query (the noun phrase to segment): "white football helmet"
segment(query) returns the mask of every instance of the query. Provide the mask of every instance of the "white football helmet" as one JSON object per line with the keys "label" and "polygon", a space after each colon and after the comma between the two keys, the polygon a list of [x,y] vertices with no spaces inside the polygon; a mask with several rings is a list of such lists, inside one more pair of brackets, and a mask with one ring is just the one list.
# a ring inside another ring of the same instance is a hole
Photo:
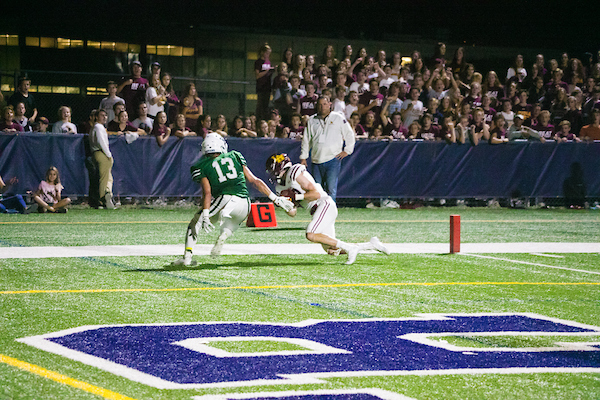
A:
{"label": "white football helmet", "polygon": [[226,142],[222,136],[217,133],[212,132],[207,134],[202,143],[202,154],[204,155],[216,153],[226,153],[228,150],[228,146]]}

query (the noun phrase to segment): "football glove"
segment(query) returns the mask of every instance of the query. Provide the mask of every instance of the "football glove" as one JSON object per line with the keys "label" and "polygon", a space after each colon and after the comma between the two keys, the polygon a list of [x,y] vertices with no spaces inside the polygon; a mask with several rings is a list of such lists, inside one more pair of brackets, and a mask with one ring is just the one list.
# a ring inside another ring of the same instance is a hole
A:
{"label": "football glove", "polygon": [[291,211],[294,207],[294,203],[286,198],[280,196],[276,196],[273,201],[274,204],[280,207],[286,211],[287,212]]}
{"label": "football glove", "polygon": [[209,211],[208,209],[204,209],[201,216],[201,227],[206,233],[210,233],[214,230],[215,226],[211,223],[209,215]]}

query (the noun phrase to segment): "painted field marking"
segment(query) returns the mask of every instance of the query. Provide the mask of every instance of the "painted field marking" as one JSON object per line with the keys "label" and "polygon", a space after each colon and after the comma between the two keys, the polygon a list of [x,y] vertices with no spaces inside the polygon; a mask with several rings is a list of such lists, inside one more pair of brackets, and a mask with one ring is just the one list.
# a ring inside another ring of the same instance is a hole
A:
{"label": "painted field marking", "polygon": [[551,254],[541,253],[529,253],[529,254],[537,256],[547,257],[552,258],[566,258],[563,256]]}
{"label": "painted field marking", "polygon": [[549,268],[565,270],[590,274],[600,275],[600,272],[584,270],[565,267],[547,265],[545,264],[535,263],[524,261],[508,259],[489,256],[479,255],[480,254],[475,254],[459,253],[462,255],[481,258],[490,259],[509,262],[520,264],[530,265],[535,266],[539,266]]}
{"label": "painted field marking", "polygon": [[120,394],[82,381],[71,378],[67,376],[17,359],[0,354],[0,362],[26,371],[63,384],[103,397],[106,399],[117,400],[136,400],[134,399]]}
{"label": "painted field marking", "polygon": [[71,293],[108,293],[131,292],[165,292],[188,291],[211,291],[234,290],[278,289],[301,289],[324,288],[365,287],[400,286],[488,286],[501,285],[560,286],[578,285],[581,286],[600,286],[600,282],[392,282],[390,283],[355,283],[339,284],[283,285],[255,286],[202,287],[174,288],[134,288],[112,289],[74,289],[52,290],[30,290],[0,291],[0,295],[23,294],[48,294]]}

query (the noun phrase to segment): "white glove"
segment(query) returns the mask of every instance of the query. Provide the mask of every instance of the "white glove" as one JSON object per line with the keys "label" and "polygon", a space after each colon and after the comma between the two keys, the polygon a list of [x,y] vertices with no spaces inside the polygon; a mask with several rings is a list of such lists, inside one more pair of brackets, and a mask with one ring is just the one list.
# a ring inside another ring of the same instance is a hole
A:
{"label": "white glove", "polygon": [[214,230],[214,226],[211,222],[209,216],[209,210],[205,208],[202,212],[201,219],[201,227],[206,233],[210,233]]}
{"label": "white glove", "polygon": [[273,200],[273,203],[278,206],[285,210],[286,212],[290,212],[294,207],[294,203],[286,198],[280,196],[276,196]]}

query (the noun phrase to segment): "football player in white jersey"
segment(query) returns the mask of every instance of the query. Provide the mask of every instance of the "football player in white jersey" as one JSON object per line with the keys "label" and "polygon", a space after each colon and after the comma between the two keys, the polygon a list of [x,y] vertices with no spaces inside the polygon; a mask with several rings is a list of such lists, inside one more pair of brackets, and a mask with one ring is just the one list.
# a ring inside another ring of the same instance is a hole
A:
{"label": "football player in white jersey", "polygon": [[[315,180],[303,164],[293,164],[287,154],[274,154],[267,159],[266,166],[267,173],[271,175],[271,179],[276,185],[276,192],[281,196],[289,198],[296,204],[308,210],[313,218],[306,229],[306,237],[309,241],[322,244],[323,248],[330,254],[335,255],[345,252],[348,256],[347,264],[353,264],[359,252],[367,250],[375,250],[389,255],[389,250],[375,237],[371,238],[370,242],[357,244],[347,243],[337,239],[335,235],[335,223],[338,213],[336,204],[332,199]],[[296,216],[296,208],[287,213],[291,216]]]}

